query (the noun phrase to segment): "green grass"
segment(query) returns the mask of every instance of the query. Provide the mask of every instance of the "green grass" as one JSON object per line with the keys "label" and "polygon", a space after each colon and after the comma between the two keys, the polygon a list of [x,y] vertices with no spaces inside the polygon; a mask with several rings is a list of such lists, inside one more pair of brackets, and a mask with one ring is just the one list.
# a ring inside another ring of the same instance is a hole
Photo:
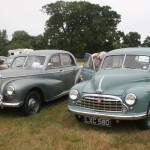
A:
{"label": "green grass", "polygon": [[79,122],[75,119],[74,115],[67,111],[67,101],[68,97],[64,97],[54,102],[51,102],[43,106],[41,112],[35,115],[27,117],[22,116],[18,109],[6,109],[0,110],[0,150],[105,150],[128,150],[126,149],[133,150],[141,150],[150,149],[150,141],[149,143],[150,135],[150,130],[145,131],[141,131],[137,126],[136,122],[126,122],[118,124],[110,128],[88,125]]}

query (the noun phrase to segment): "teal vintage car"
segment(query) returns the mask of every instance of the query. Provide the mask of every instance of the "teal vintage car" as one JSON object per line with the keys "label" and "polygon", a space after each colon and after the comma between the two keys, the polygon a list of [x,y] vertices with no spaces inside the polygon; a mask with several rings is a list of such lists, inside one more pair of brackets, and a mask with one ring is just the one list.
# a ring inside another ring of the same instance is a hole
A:
{"label": "teal vintage car", "polygon": [[69,93],[70,88],[74,85],[75,81],[76,73],[78,72],[79,68],[76,63],[75,57],[70,53],[66,51],[60,50],[37,50],[27,54],[23,54],[15,58],[10,68],[5,70],[0,71],[0,108],[9,107],[21,107],[22,113],[28,115],[34,114],[40,111],[42,102],[47,102],[53,100]]}
{"label": "teal vintage car", "polygon": [[138,48],[125,48],[121,49],[113,50],[107,53],[103,61],[99,70],[92,76],[91,80],[79,83],[72,87],[69,93],[69,102],[68,107],[69,111],[73,113],[78,121],[83,119],[84,123],[111,127],[112,122],[119,122],[123,120],[137,120],[138,124],[141,129],[150,129],[150,48],[144,48],[140,47]]}

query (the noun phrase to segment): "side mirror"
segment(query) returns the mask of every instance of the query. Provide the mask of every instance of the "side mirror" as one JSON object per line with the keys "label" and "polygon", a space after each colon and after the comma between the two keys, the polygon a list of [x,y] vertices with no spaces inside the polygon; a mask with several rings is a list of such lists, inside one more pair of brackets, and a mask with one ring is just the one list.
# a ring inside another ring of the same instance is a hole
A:
{"label": "side mirror", "polygon": [[52,63],[48,63],[47,68],[52,68]]}
{"label": "side mirror", "polygon": [[6,65],[9,67],[7,68],[11,67],[11,64],[10,63]]}

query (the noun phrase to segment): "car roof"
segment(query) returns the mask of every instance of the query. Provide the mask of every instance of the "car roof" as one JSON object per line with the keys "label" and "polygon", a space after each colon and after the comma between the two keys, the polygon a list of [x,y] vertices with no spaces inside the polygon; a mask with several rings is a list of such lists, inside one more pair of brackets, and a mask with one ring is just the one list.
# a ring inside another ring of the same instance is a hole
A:
{"label": "car roof", "polygon": [[15,57],[22,56],[27,56],[28,54],[31,55],[43,55],[43,56],[56,54],[57,53],[67,53],[73,55],[69,52],[64,50],[60,50],[48,49],[47,50],[43,49],[45,50],[36,50],[28,52],[21,53],[17,55],[13,56]]}
{"label": "car roof", "polygon": [[106,54],[109,55],[120,55],[118,54],[123,55],[127,54],[130,55],[150,55],[150,48],[144,47],[135,47],[131,48],[122,48],[114,50],[111,51]]}
{"label": "car roof", "polygon": [[68,51],[62,50],[53,50],[49,49],[51,50],[35,50],[28,53],[31,54],[31,55],[36,53],[37,54],[41,55],[45,55],[49,54],[50,55],[58,53],[70,53]]}

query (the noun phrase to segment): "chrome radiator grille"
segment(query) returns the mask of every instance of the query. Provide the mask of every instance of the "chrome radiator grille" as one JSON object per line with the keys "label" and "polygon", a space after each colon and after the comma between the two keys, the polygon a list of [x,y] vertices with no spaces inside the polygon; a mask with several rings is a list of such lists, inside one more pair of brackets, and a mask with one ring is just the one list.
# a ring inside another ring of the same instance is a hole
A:
{"label": "chrome radiator grille", "polygon": [[100,111],[116,112],[121,112],[125,109],[127,109],[125,105],[123,104],[121,99],[119,97],[106,95],[102,95],[94,94],[91,95],[87,94],[89,95],[84,95],[81,99],[76,102],[76,106],[78,106],[84,108]]}

